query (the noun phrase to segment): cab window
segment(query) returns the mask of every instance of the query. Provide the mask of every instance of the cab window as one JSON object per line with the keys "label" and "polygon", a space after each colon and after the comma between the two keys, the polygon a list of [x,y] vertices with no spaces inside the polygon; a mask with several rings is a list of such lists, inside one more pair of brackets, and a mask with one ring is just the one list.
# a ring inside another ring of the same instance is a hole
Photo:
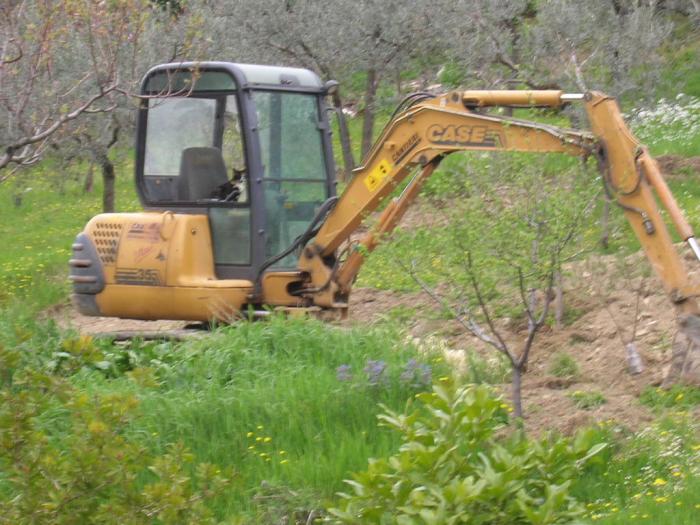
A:
{"label": "cab window", "polygon": [[144,153],[143,178],[148,200],[164,202],[198,203],[219,202],[246,203],[248,198],[243,142],[239,112],[235,94],[201,97],[192,96],[186,97],[155,97],[148,99]]}

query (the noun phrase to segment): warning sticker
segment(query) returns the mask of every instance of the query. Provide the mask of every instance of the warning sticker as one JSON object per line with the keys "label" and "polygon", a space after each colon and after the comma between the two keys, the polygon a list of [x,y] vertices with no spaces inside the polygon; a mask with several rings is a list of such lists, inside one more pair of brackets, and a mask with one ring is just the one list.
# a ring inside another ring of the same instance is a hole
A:
{"label": "warning sticker", "polygon": [[381,184],[383,180],[387,177],[389,173],[391,168],[391,164],[385,160],[381,160],[377,166],[364,178],[364,183],[370,192],[374,192]]}

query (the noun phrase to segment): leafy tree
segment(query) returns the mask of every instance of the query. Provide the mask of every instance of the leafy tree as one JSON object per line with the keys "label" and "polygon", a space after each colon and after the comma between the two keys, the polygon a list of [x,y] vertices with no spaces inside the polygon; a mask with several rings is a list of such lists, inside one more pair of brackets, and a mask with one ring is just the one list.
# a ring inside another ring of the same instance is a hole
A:
{"label": "leafy tree", "polygon": [[658,79],[662,43],[668,38],[671,25],[668,17],[663,14],[660,2],[637,2],[622,0],[609,0],[597,2],[569,2],[565,0],[538,2],[532,0],[456,1],[444,27],[452,36],[452,44],[445,53],[465,68],[465,77],[474,77],[482,84],[500,87],[524,86],[535,89],[602,89],[618,97],[630,92],[645,95]]}
{"label": "leafy tree", "polygon": [[[318,2],[307,0],[263,0],[253,3],[240,0],[227,0],[210,4],[208,13],[215,21],[216,38],[213,47],[218,55],[235,56],[235,60],[302,66],[312,69],[327,79],[348,79],[356,73],[363,73],[365,78],[362,143],[361,152],[365,155],[372,146],[379,82],[393,70],[398,70],[413,58],[426,56],[443,45],[440,28],[442,15],[441,10],[450,3],[442,0],[437,2],[424,0],[409,3],[397,1],[363,0],[352,2],[333,0]],[[348,135],[341,122],[341,132],[346,172],[354,166]],[[340,98],[335,98],[335,106],[340,111]]]}

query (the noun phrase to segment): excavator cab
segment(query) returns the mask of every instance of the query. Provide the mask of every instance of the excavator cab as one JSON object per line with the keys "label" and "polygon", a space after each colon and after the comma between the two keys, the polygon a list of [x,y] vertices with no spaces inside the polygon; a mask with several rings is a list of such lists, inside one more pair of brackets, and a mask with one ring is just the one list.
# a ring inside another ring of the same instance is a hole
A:
{"label": "excavator cab", "polygon": [[[137,124],[136,186],[143,205],[147,211],[207,215],[213,250],[214,274],[219,279],[254,279],[264,262],[282,253],[305,231],[323,203],[335,193],[334,171],[329,128],[324,105],[325,88],[317,75],[305,69],[226,63],[168,64],[155,67],[146,74],[141,86],[141,100]],[[275,269],[296,268],[298,254],[291,253],[273,264]]]}

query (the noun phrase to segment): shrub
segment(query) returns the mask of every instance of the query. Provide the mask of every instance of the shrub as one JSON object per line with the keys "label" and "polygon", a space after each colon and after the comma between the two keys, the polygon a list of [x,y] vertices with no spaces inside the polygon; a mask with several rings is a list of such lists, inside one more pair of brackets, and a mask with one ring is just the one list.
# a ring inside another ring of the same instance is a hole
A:
{"label": "shrub", "polygon": [[575,359],[565,352],[557,352],[553,357],[549,369],[549,373],[555,377],[566,378],[576,378],[579,374],[579,366]]}
{"label": "shrub", "polygon": [[[0,389],[0,523],[24,524],[113,523],[147,524],[154,523],[215,523],[209,504],[229,483],[216,466],[205,463],[195,464],[193,455],[181,444],[170,444],[165,454],[154,455],[127,434],[137,414],[138,401],[134,396],[122,394],[89,394],[78,391],[63,378],[21,368],[4,377]],[[16,366],[20,360],[17,352],[0,348],[0,364]],[[136,369],[134,379],[142,382],[150,376],[149,370],[139,373]]]}
{"label": "shrub", "polygon": [[331,520],[337,523],[370,524],[436,524],[467,523],[493,525],[523,523],[544,524],[569,522],[582,513],[582,506],[569,494],[572,480],[585,463],[606,446],[601,443],[594,444],[594,431],[581,432],[573,440],[549,435],[539,440],[529,440],[520,430],[503,437],[509,407],[486,385],[470,385],[458,388],[446,383],[433,387],[433,392],[416,395],[418,407],[409,414],[388,413],[379,416],[381,423],[400,434],[402,444],[397,454],[389,458],[371,459],[367,471],[356,474],[347,483],[352,489],[352,494],[340,494],[340,506],[329,510]]}

